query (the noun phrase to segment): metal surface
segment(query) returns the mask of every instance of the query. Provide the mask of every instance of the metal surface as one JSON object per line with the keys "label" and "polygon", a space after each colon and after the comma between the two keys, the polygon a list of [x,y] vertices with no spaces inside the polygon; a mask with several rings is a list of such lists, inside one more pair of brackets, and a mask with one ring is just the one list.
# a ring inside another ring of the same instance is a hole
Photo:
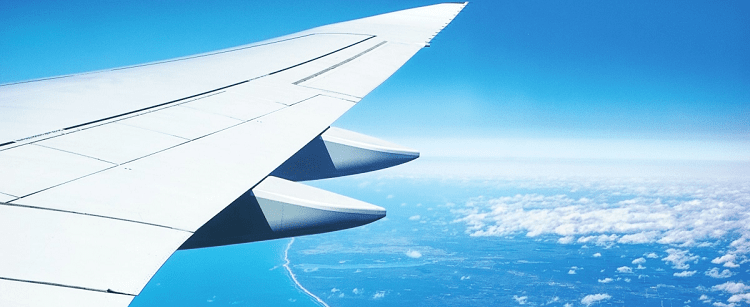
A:
{"label": "metal surface", "polygon": [[379,170],[408,162],[419,157],[419,152],[405,147],[365,135],[334,127],[331,127],[320,136],[313,140],[275,170],[271,175],[294,181],[313,180],[337,177]]}
{"label": "metal surface", "polygon": [[363,225],[385,217],[386,212],[384,208],[330,192],[274,177],[270,175],[255,187],[236,200],[197,231],[180,249],[189,249],[252,242],[285,237],[314,234],[344,229]]}
{"label": "metal surface", "polygon": [[[0,303],[4,306],[26,305],[125,306],[136,295],[167,258],[197,230],[232,203],[241,199],[271,172],[316,137],[378,84],[387,78],[448,23],[465,4],[441,4],[325,26],[250,45],[161,62],[0,86],[0,202],[0,286]],[[316,227],[317,232],[342,226],[334,222],[352,217],[339,214],[371,215],[374,209],[326,194],[325,201],[311,201],[311,197],[281,215],[269,206],[261,213],[283,217],[273,228],[287,235],[304,234]],[[275,193],[271,179],[267,189],[261,188],[252,193],[270,193],[260,199],[289,204],[301,202],[293,194]],[[318,193],[304,188],[294,188],[296,195]]]}

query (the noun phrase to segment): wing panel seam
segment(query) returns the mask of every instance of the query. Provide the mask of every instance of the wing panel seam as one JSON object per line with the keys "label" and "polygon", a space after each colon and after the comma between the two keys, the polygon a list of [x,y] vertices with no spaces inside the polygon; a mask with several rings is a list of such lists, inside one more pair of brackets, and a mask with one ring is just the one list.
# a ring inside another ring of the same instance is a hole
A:
{"label": "wing panel seam", "polygon": [[27,280],[19,279],[4,277],[0,277],[0,280],[4,280],[8,281],[29,283],[36,284],[51,286],[61,287],[82,290],[98,292],[113,294],[131,296],[135,297],[137,295],[120,292],[114,291],[110,289],[105,290],[92,288],[69,285],[55,283],[39,281]]}
{"label": "wing panel seam", "polygon": [[146,107],[131,111],[75,125],[64,128],[27,137],[18,140],[0,144],[0,146],[3,146],[27,140],[54,133],[62,132],[105,121],[145,111],[179,102],[223,90],[268,76],[282,72],[311,62],[322,58],[341,51],[376,37],[377,36],[372,35],[364,39],[317,57],[270,73],[221,87],[193,95]]}
{"label": "wing panel seam", "polygon": [[32,206],[20,204],[6,203],[0,202],[0,205],[23,208],[31,209],[35,209],[49,211],[64,213],[81,215],[99,218],[109,219],[114,220],[134,223],[163,228],[184,232],[193,233],[192,231],[162,225],[151,223],[132,220],[100,215],[73,211],[42,207]]}
{"label": "wing panel seam", "polygon": [[316,73],[292,83],[292,84],[297,85],[307,81],[339,67],[347,63],[352,61],[361,56],[372,51],[388,42],[386,41],[382,41],[376,45],[365,50],[345,60],[327,68]]}

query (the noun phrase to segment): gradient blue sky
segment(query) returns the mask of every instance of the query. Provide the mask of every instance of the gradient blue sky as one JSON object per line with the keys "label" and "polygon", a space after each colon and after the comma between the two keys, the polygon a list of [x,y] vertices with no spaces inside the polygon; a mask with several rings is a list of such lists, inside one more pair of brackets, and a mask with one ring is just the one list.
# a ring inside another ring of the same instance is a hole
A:
{"label": "gradient blue sky", "polygon": [[[485,153],[497,151],[493,144],[524,147],[522,140],[533,139],[545,144],[530,150],[517,150],[509,156],[539,155],[565,148],[563,158],[602,148],[613,153],[602,158],[620,158],[622,149],[634,149],[637,153],[623,158],[660,158],[750,161],[750,20],[750,3],[743,1],[488,1],[473,1],[435,41],[336,123],[342,127],[394,140],[423,139],[462,139],[466,148],[483,144]],[[3,1],[0,5],[0,83],[122,66],[210,51],[283,35],[320,25],[434,3],[430,1],[220,1]],[[448,144],[434,151],[445,152],[452,147]]]}

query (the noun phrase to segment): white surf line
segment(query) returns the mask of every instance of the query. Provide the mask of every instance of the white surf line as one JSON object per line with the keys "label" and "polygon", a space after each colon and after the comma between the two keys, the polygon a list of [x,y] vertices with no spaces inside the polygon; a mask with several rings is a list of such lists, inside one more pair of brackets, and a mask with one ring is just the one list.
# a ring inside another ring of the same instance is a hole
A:
{"label": "white surf line", "polygon": [[287,271],[294,282],[298,288],[314,299],[324,307],[331,307],[321,299],[312,293],[300,284],[295,275],[291,270],[290,265],[289,267],[290,262],[288,257],[288,253],[290,248],[292,244],[295,240],[295,238],[291,238],[285,250],[284,255],[285,264],[282,265]]}

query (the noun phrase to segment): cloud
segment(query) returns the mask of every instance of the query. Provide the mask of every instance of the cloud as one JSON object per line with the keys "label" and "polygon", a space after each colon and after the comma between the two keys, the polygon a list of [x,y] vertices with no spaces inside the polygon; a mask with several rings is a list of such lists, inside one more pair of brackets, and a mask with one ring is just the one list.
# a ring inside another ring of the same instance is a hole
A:
{"label": "cloud", "polygon": [[513,298],[517,303],[521,305],[525,305],[527,302],[528,297],[526,296],[521,296],[521,297],[514,295]]}
{"label": "cloud", "polygon": [[726,292],[732,294],[736,294],[750,290],[750,286],[744,284],[740,282],[741,283],[733,282],[727,282],[722,284],[713,286],[711,289],[714,291],[721,291]]}
{"label": "cloud", "polygon": [[354,288],[352,291],[353,294],[357,295],[363,293],[364,293],[364,289]]}
{"label": "cloud", "polygon": [[602,234],[597,236],[588,236],[580,237],[576,242],[584,244],[588,243],[592,243],[599,246],[603,246],[607,247],[613,245],[620,236],[614,234],[610,235],[606,235]]}
{"label": "cloud", "polygon": [[642,264],[646,262],[646,259],[642,257],[640,258],[635,259],[630,263],[635,264]]}
{"label": "cloud", "polygon": [[575,270],[571,269],[568,271],[568,272],[569,275],[573,275],[577,274]]}
{"label": "cloud", "polygon": [[617,272],[622,273],[631,273],[633,272],[631,267],[626,266],[622,266],[617,268]]}
{"label": "cloud", "polygon": [[378,291],[373,295],[372,299],[379,299],[383,298],[386,294],[386,292],[384,291]]}
{"label": "cloud", "polygon": [[597,303],[601,301],[610,299],[611,297],[610,295],[606,294],[594,294],[590,295],[586,295],[581,301],[581,304],[583,304],[587,306]]}
{"label": "cloud", "polygon": [[736,294],[731,296],[728,300],[728,302],[733,303],[740,303],[743,301],[747,302],[745,303],[750,303],[750,293],[745,293],[741,294]]}
{"label": "cloud", "polygon": [[726,269],[721,272],[720,273],[718,268],[712,268],[712,269],[705,272],[705,275],[714,278],[727,278],[732,276],[733,275],[731,271],[727,269]]}
{"label": "cloud", "polygon": [[[750,216],[746,213],[750,186],[741,182],[714,180],[710,181],[666,180],[638,181],[634,179],[568,180],[529,180],[509,181],[517,187],[551,188],[592,191],[587,197],[572,197],[568,194],[546,195],[531,193],[491,198],[485,197],[472,198],[461,208],[450,209],[455,217],[453,222],[466,224],[465,232],[472,236],[496,236],[503,237],[517,235],[532,237],[547,235],[559,236],[557,242],[561,244],[592,244],[608,247],[618,244],[660,244],[684,248],[703,245],[724,238],[738,236],[727,249],[727,255],[720,257],[715,261],[727,260],[721,263],[728,267],[735,267],[748,258],[750,247]],[[644,254],[644,259],[654,259],[660,257],[655,252]],[[732,261],[728,255],[735,255],[736,259]],[[682,263],[690,265],[690,260]]]}
{"label": "cloud", "polygon": [[414,259],[421,258],[422,256],[422,255],[419,251],[413,250],[409,250],[405,253],[407,257],[414,258]]}
{"label": "cloud", "polygon": [[416,220],[420,220],[421,216],[419,215],[416,215],[409,217],[409,220],[416,221]]}
{"label": "cloud", "polygon": [[697,271],[682,271],[684,272],[673,273],[673,276],[678,277],[690,277],[694,275]]}
{"label": "cloud", "polygon": [[333,288],[329,291],[332,293],[340,292],[340,290],[336,288]]}
{"label": "cloud", "polygon": [[615,281],[611,278],[606,278],[604,279],[598,279],[598,282],[601,283],[609,283]]}
{"label": "cloud", "polygon": [[603,256],[600,254],[602,253],[598,253],[598,252],[592,255],[592,256],[596,258]]}
{"label": "cloud", "polygon": [[686,262],[693,262],[697,263],[699,259],[699,256],[689,253],[689,250],[682,250],[670,248],[666,250],[668,256],[661,259],[667,263],[671,263],[674,269],[682,270],[686,270],[690,268],[690,265]]}
{"label": "cloud", "polygon": [[723,263],[725,267],[735,268],[739,267],[739,265],[735,263],[737,258],[736,255],[732,254],[727,254],[720,257],[714,258],[711,262],[715,264],[721,264]]}

